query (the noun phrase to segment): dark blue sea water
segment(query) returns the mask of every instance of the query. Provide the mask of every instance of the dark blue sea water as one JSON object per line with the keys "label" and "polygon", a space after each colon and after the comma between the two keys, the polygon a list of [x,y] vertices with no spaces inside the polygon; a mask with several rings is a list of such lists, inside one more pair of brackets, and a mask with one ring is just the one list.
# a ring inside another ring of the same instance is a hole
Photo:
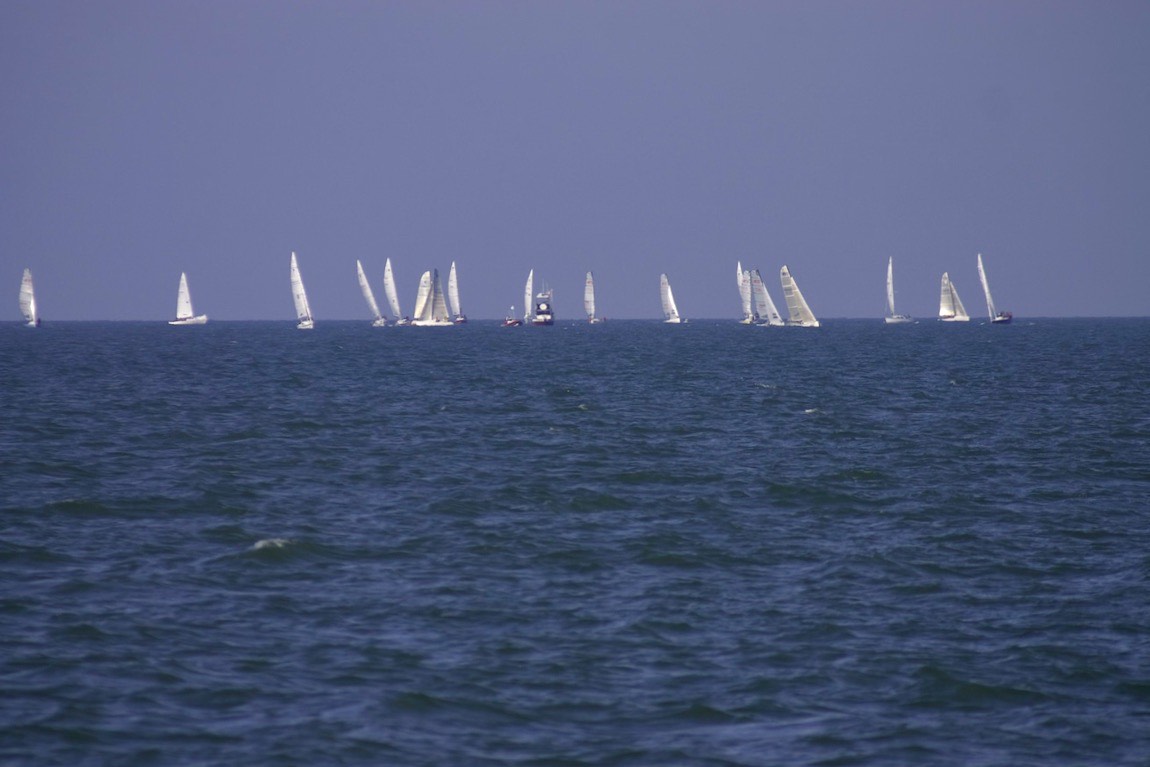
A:
{"label": "dark blue sea water", "polygon": [[748,328],[732,322],[564,324],[549,328],[372,329],[367,323],[330,322],[301,333],[290,323],[213,323],[197,329],[133,323],[65,323],[1,328],[0,506],[0,763],[7,765],[1144,765],[1150,762],[1150,320],[1020,320],[1008,327],[830,321],[820,330]]}

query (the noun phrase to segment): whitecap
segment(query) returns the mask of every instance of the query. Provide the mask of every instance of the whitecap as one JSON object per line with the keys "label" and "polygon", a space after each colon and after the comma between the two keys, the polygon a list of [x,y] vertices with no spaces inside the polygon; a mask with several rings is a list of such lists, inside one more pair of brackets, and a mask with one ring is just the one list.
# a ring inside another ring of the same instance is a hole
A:
{"label": "whitecap", "polygon": [[252,546],[252,550],[260,550],[268,548],[284,548],[292,543],[290,539],[282,538],[271,538],[269,539],[263,539],[257,542]]}

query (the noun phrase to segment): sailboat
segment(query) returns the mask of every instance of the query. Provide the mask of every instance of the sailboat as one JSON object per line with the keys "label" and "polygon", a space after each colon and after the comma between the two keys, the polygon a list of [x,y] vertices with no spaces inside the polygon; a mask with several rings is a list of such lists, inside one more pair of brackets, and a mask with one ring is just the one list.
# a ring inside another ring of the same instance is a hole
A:
{"label": "sailboat", "polygon": [[195,315],[192,306],[186,273],[181,273],[178,289],[176,319],[169,321],[168,324],[177,326],[206,324],[208,319],[207,315]]}
{"label": "sailboat", "polygon": [[524,299],[525,313],[523,319],[524,323],[531,321],[531,310],[534,293],[533,284],[533,269],[531,269],[527,278],[524,291]]}
{"label": "sailboat", "polygon": [[584,295],[584,308],[587,315],[589,323],[596,324],[603,322],[603,318],[596,316],[596,312],[594,286],[593,276],[592,272],[588,271],[586,277]]}
{"label": "sailboat", "polygon": [[20,309],[24,318],[27,327],[38,327],[40,323],[35,300],[32,276],[29,268],[26,268],[23,273],[19,296]]}
{"label": "sailboat", "polygon": [[978,254],[977,261],[977,268],[980,280],[984,293],[989,317],[992,323],[999,324],[1005,324],[1012,322],[1013,316],[1011,312],[998,312],[995,307],[990,290],[984,268],[981,254]]}
{"label": "sailboat", "polygon": [[944,272],[941,279],[941,284],[939,318],[941,321],[954,322],[966,322],[970,319],[953,284],[950,280],[948,273]]}
{"label": "sailboat", "polygon": [[438,327],[453,326],[446,304],[445,296],[441,288],[437,269],[423,272],[418,291],[414,315],[410,323],[415,326],[430,327]]}
{"label": "sailboat", "polygon": [[765,323],[760,321],[759,326],[781,327],[785,324],[767,290],[758,269],[750,271],[750,280],[753,303],[753,314],[756,319],[765,319]]}
{"label": "sailboat", "polygon": [[448,312],[455,324],[460,324],[468,322],[467,318],[462,311],[459,293],[456,265],[453,260],[449,271],[448,284],[448,297],[449,301]]}
{"label": "sailboat", "polygon": [[361,262],[357,258],[357,275],[362,294],[369,309],[373,316],[372,327],[385,327],[387,323],[385,318],[383,318],[380,312],[372,290],[363,269]]}
{"label": "sailboat", "polygon": [[787,304],[789,315],[788,325],[799,327],[820,327],[820,323],[814,315],[809,307],[791,274],[785,264],[780,271],[780,278],[785,300]]}
{"label": "sailboat", "polygon": [[665,323],[674,324],[680,324],[685,321],[681,317],[676,305],[673,294],[667,275],[664,273],[660,275],[660,294]]}
{"label": "sailboat", "polygon": [[737,282],[742,308],[743,316],[739,324],[749,325],[753,324],[755,319],[752,307],[752,296],[751,273],[742,269],[741,262],[737,262]]}
{"label": "sailboat", "polygon": [[406,325],[410,324],[410,318],[401,315],[397,294],[396,285],[391,265],[390,258],[387,258],[385,263],[384,280],[384,287],[389,306],[393,316],[393,322],[397,325]]}
{"label": "sailboat", "polygon": [[294,304],[298,321],[297,328],[303,330],[314,328],[314,320],[310,310],[306,293],[298,265],[296,253],[292,251],[290,268],[291,272],[291,284]]}
{"label": "sailboat", "polygon": [[893,280],[893,256],[888,259],[888,266],[886,282],[887,302],[887,313],[884,320],[888,324],[900,324],[914,322],[910,315],[896,313],[895,310]]}

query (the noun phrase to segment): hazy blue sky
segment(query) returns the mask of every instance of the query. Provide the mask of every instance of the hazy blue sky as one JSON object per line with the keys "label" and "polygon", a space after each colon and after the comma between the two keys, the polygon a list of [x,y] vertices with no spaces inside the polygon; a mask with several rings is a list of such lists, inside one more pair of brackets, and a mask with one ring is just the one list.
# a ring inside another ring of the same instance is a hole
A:
{"label": "hazy blue sky", "polygon": [[5,0],[0,5],[0,271],[15,321],[21,271],[31,266],[44,319],[166,319],[174,314],[178,273],[187,270],[197,310],[217,319],[292,319],[288,259],[297,250],[316,319],[366,317],[354,272],[361,258],[380,298],[384,259],[391,256],[407,313],[422,270],[458,261],[465,309],[472,317],[502,317],[513,302],[520,311],[527,269],[551,283],[560,319],[580,316],[583,273],[596,271],[600,314],[616,318],[658,317],[658,274],[667,271],[687,317],[738,317],[735,261],[760,268],[779,304],[778,270],[785,262],[820,317],[881,317],[886,259],[893,255],[900,308],[922,318],[936,315],[940,274],[947,269],[972,313],[982,313],[974,256],[982,251],[999,306],[1023,316],[1150,315],[1150,2],[667,2],[211,2],[72,2]]}

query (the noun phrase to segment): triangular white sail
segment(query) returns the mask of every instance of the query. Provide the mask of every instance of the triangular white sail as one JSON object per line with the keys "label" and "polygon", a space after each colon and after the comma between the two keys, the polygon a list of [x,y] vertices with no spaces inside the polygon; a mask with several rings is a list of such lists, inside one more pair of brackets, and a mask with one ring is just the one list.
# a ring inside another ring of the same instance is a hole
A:
{"label": "triangular white sail", "polygon": [[667,275],[664,273],[660,275],[660,294],[665,323],[678,324],[682,322]]}
{"label": "triangular white sail", "polygon": [[800,327],[819,327],[820,323],[814,315],[790,273],[788,268],[785,264],[780,271],[780,278],[789,314],[789,325]]}
{"label": "triangular white sail", "polygon": [[744,271],[741,266],[741,262],[737,262],[737,282],[741,303],[743,316],[739,323],[744,324],[751,324],[755,321],[752,306],[752,294],[751,275],[749,271]]}
{"label": "triangular white sail", "polygon": [[375,327],[382,327],[386,325],[386,321],[382,316],[380,312],[372,290],[362,266],[361,261],[357,259],[357,275],[362,294],[373,317],[372,325]]}
{"label": "triangular white sail", "polygon": [[172,325],[201,325],[206,323],[208,319],[207,315],[195,316],[193,308],[186,273],[181,273],[178,289],[176,319],[168,322]]}
{"label": "triangular white sail", "polygon": [[595,324],[601,322],[601,319],[596,316],[595,294],[593,276],[592,272],[588,271],[586,275],[584,295],[584,308],[590,323]]}
{"label": "triangular white sail", "polygon": [[997,311],[993,300],[984,268],[981,254],[978,254],[977,261],[977,268],[980,280],[984,293],[989,317],[992,323],[1009,323],[1012,319],[1012,313]]}
{"label": "triangular white sail", "polygon": [[895,310],[893,280],[893,256],[888,259],[888,266],[886,282],[887,304],[887,314],[884,321],[889,324],[906,323],[914,321],[909,315],[901,314],[897,314]]}
{"label": "triangular white sail", "polygon": [[750,274],[751,291],[754,301],[754,313],[757,317],[767,320],[761,325],[770,326],[784,326],[785,324],[767,290],[758,269],[753,269]]}
{"label": "triangular white sail", "polygon": [[390,258],[387,258],[385,263],[384,278],[384,284],[385,294],[395,323],[401,325],[408,324],[409,320],[402,317],[398,300],[396,285],[391,265]]}
{"label": "triangular white sail", "polygon": [[449,316],[456,324],[468,322],[462,310],[459,292],[456,264],[453,260],[449,271],[448,284],[448,302],[447,307]]}
{"label": "triangular white sail", "polygon": [[525,307],[524,322],[531,320],[534,293],[533,288],[533,269],[531,269],[526,281],[524,295],[524,305]]}
{"label": "triangular white sail", "polygon": [[943,321],[955,321],[962,322],[969,321],[969,317],[953,284],[950,280],[948,273],[944,272],[941,279],[940,300],[939,319]]}
{"label": "triangular white sail", "polygon": [[296,254],[292,251],[291,258],[291,284],[294,304],[298,320],[297,329],[314,329],[314,320],[311,313],[299,268]]}
{"label": "triangular white sail", "polygon": [[416,311],[413,317],[411,324],[415,326],[449,326],[453,324],[447,309],[445,295],[441,287],[437,268],[423,273],[421,278],[416,303]]}
{"label": "triangular white sail", "polygon": [[35,327],[40,324],[36,305],[32,276],[30,269],[26,268],[23,273],[19,296],[19,303],[21,312],[28,327]]}

